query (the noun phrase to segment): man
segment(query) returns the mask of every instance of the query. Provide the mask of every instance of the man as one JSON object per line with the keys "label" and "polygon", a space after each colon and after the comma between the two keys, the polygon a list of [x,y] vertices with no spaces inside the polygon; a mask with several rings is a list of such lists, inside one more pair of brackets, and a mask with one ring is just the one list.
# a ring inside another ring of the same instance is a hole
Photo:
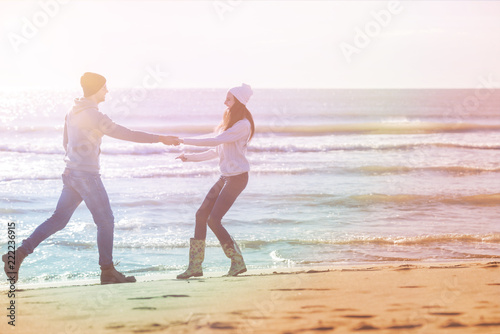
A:
{"label": "man", "polygon": [[8,277],[17,281],[19,269],[24,258],[33,252],[39,244],[53,234],[65,227],[79,204],[83,201],[92,214],[94,221],[97,226],[97,243],[99,254],[99,264],[101,268],[101,284],[125,283],[137,281],[133,276],[126,277],[114,268],[112,255],[113,245],[114,219],[107,194],[99,174],[99,160],[101,140],[104,135],[127,141],[142,143],[156,143],[161,142],[166,145],[179,145],[178,137],[157,135],[130,130],[113,122],[109,117],[98,111],[98,104],[105,101],[105,97],[108,92],[105,78],[98,74],[87,72],[81,77],[80,81],[85,97],[76,99],[73,108],[67,115],[65,121],[63,144],[66,152],[65,158],[66,168],[62,176],[64,186],[56,208],[54,214],[36,229],[22,244],[15,252],[15,257],[8,253],[3,255],[4,269]]}

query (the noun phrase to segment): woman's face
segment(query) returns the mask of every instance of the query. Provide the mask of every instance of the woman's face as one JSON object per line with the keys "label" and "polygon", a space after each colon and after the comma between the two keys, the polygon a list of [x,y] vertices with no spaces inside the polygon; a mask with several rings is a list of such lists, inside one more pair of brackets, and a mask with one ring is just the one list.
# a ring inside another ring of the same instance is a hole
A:
{"label": "woman's face", "polygon": [[235,101],[235,97],[230,93],[228,91],[226,99],[224,103],[228,108],[230,108],[234,105]]}

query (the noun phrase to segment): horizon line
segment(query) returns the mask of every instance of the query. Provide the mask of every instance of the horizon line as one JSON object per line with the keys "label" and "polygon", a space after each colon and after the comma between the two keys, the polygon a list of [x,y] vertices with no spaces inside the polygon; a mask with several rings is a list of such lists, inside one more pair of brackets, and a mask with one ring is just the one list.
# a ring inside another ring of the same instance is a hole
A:
{"label": "horizon line", "polygon": [[[500,87],[264,87],[252,86],[252,89],[257,90],[470,90],[474,89],[494,90],[500,90]],[[148,89],[141,87],[120,86],[114,87],[108,87],[108,91],[119,90],[130,90],[135,89],[158,90],[227,90],[227,87],[187,87],[183,86],[179,87],[157,87]],[[0,92],[25,91],[64,91],[70,92],[82,90],[80,88],[49,87],[0,87]]]}

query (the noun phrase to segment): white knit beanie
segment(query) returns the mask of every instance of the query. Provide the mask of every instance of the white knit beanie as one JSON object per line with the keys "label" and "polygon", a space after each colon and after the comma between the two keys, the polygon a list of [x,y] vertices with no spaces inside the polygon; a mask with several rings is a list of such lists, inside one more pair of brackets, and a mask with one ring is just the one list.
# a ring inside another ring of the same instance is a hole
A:
{"label": "white knit beanie", "polygon": [[244,105],[246,105],[253,94],[253,92],[251,88],[248,84],[243,83],[241,86],[234,87],[229,90],[230,93],[239,101]]}

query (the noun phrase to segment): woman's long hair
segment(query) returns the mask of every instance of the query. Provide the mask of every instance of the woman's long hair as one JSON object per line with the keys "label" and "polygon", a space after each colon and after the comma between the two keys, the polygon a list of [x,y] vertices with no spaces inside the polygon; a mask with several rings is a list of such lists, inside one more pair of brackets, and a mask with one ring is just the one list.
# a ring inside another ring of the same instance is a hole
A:
{"label": "woman's long hair", "polygon": [[231,108],[227,108],[223,115],[223,119],[216,129],[218,131],[224,131],[230,128],[237,122],[243,119],[248,119],[251,125],[251,133],[248,141],[250,141],[254,135],[255,129],[254,121],[252,115],[248,109],[240,101],[235,98],[235,102]]}

